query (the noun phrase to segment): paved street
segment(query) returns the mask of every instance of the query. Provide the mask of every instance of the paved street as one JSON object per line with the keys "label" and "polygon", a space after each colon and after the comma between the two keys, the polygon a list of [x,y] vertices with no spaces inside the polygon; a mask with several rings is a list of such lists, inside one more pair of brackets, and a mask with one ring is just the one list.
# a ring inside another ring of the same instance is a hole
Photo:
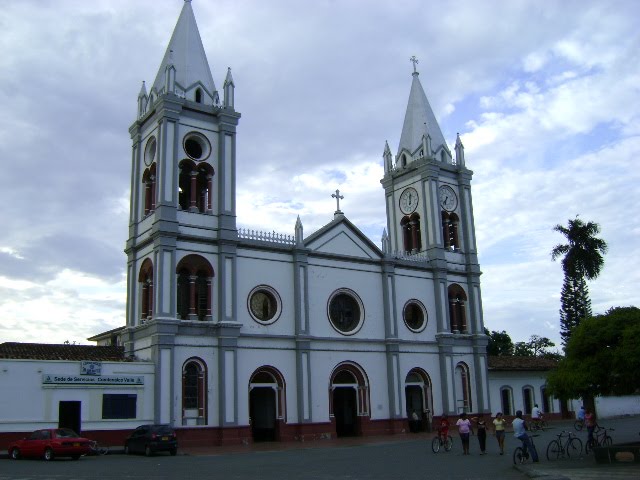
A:
{"label": "paved street", "polygon": [[[306,444],[264,444],[244,447],[183,450],[177,457],[162,455],[151,457],[112,454],[102,457],[85,457],[78,461],[62,459],[49,463],[39,460],[24,460],[20,461],[0,460],[0,480],[29,480],[58,479],[62,480],[133,479],[261,479],[345,480],[368,479],[374,480],[403,479],[525,479],[529,477],[575,479],[609,478],[613,480],[640,478],[639,464],[604,467],[596,464],[592,456],[572,460],[546,461],[545,454],[547,444],[561,429],[570,427],[569,423],[555,425],[535,439],[541,458],[540,464],[519,469],[513,467],[511,454],[518,442],[511,435],[507,435],[507,454],[499,456],[494,436],[488,437],[489,455],[480,456],[476,437],[471,438],[471,456],[463,456],[458,436],[454,436],[454,449],[448,453],[433,454],[430,449],[430,437],[426,435],[384,437],[371,444],[352,439]],[[639,439],[640,417],[602,422],[617,429],[612,434],[615,443],[627,442]],[[586,431],[579,434],[586,439]]]}

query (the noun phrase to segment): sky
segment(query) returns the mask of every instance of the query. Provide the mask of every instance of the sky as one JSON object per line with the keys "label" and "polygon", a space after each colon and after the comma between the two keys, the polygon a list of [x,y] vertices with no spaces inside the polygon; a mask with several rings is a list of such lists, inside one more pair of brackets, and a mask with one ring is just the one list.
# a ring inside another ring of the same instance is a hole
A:
{"label": "sky", "polygon": [[[514,341],[527,341],[532,334],[548,337],[560,347],[559,316],[562,269],[549,255],[553,246],[566,240],[552,228],[576,217],[598,223],[609,248],[601,276],[588,284],[594,314],[616,306],[640,305],[640,29],[640,2],[632,0],[432,0],[428,1],[300,0],[192,0],[193,8],[216,86],[220,90],[229,66],[235,82],[235,107],[242,114],[237,137],[237,226],[293,235],[296,217],[300,215],[306,237],[332,220],[336,205],[331,193],[340,188],[342,212],[378,246],[386,224],[382,156],[385,140],[396,154],[414,69],[409,59],[415,54],[422,83],[451,151],[458,131],[465,147],[466,166],[473,171],[472,189],[485,325],[489,330],[506,331]],[[135,119],[141,81],[152,84],[184,1],[180,0],[4,0],[0,12],[0,162],[0,341],[91,344],[86,338],[125,324],[126,256],[123,251],[128,233],[131,143],[128,129]]]}

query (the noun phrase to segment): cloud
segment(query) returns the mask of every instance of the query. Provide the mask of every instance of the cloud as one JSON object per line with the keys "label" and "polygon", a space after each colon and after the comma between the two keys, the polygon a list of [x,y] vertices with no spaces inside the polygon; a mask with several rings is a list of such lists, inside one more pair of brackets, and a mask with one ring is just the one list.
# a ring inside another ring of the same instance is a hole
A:
{"label": "cloud", "polygon": [[[451,148],[459,131],[466,148],[467,166],[473,170],[473,200],[482,275],[483,304],[487,326],[527,338],[530,334],[556,335],[561,268],[548,257],[551,247],[562,240],[551,228],[577,215],[602,224],[602,235],[611,245],[601,277],[589,285],[595,311],[640,301],[636,291],[639,224],[628,208],[638,203],[639,114],[640,51],[636,32],[640,6],[633,2],[616,2],[615,7],[595,1],[407,1],[399,9],[396,2],[300,2],[289,0],[235,2],[223,0],[192,5],[218,89],[230,65],[236,86],[236,106],[242,114],[237,137],[237,210],[239,226],[291,234],[298,214],[308,235],[332,220],[336,205],[331,193],[340,188],[342,211],[377,244],[386,225],[381,158],[385,140],[396,150],[411,81],[409,57],[416,54],[422,83]],[[72,324],[75,341],[124,324],[126,256],[122,251],[128,235],[131,144],[127,129],[133,123],[141,80],[153,81],[181,6],[174,1],[92,2],[60,1],[50,4],[29,0],[8,3],[1,12],[4,83],[0,91],[0,154],[4,168],[0,183],[3,226],[0,233],[0,339],[64,339]]]}

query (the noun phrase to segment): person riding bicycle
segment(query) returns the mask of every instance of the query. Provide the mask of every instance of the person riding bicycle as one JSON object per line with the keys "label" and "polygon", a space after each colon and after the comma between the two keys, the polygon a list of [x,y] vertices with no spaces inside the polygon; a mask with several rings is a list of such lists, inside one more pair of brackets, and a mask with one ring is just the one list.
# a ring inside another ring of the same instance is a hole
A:
{"label": "person riding bicycle", "polygon": [[585,419],[585,409],[584,405],[580,407],[580,409],[577,414],[577,419],[582,422],[584,423]]}
{"label": "person riding bicycle", "polygon": [[539,424],[543,419],[543,415],[541,410],[538,405],[539,404],[535,404],[533,409],[531,413],[532,423]]}
{"label": "person riding bicycle", "polygon": [[448,438],[449,432],[450,424],[447,417],[443,414],[443,415],[440,420],[440,423],[438,427],[438,434],[442,441],[442,442],[446,442],[447,436]]}
{"label": "person riding bicycle", "polygon": [[522,417],[522,411],[518,410],[516,413],[516,418],[513,420],[512,425],[514,433],[514,436],[522,442],[523,451],[526,455],[530,450],[533,463],[539,461],[537,451],[531,439],[527,434],[528,427],[525,421]]}

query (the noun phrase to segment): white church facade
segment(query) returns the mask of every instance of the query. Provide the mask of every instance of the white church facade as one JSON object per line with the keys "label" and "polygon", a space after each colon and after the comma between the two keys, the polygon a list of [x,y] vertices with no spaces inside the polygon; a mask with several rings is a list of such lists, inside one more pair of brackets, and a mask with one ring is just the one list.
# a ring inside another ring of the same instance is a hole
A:
{"label": "white church facade", "polygon": [[[433,418],[465,412],[488,414],[492,412],[480,284],[471,191],[472,172],[465,166],[464,149],[458,136],[453,152],[449,149],[414,68],[400,141],[395,156],[385,144],[381,195],[386,198],[386,226],[380,247],[365,236],[339,209],[340,192],[336,191],[337,210],[325,226],[305,237],[302,220],[293,218],[291,235],[239,230],[236,221],[236,180],[242,173],[236,166],[236,137],[241,115],[235,109],[235,83],[229,69],[219,92],[215,86],[190,2],[186,0],[153,83],[139,92],[137,115],[129,130],[132,140],[131,201],[127,255],[126,326],[89,338],[101,347],[119,347],[121,359],[91,353],[111,379],[134,378],[138,383],[126,386],[103,384],[86,396],[78,384],[44,382],[42,374],[83,375],[75,353],[63,363],[51,364],[54,346],[40,356],[29,353],[41,347],[30,345],[27,352],[11,353],[20,346],[8,345],[0,381],[9,387],[20,372],[31,372],[20,381],[44,393],[16,406],[12,436],[38,426],[60,424],[62,410],[47,404],[47,397],[65,403],[67,420],[81,430],[112,432],[102,440],[116,442],[138,423],[168,423],[177,427],[181,444],[224,444],[251,441],[329,438],[336,436],[389,434],[407,431],[413,411],[421,418],[412,428],[427,429]],[[110,402],[106,418],[104,400]]]}
{"label": "white church facade", "polygon": [[132,153],[130,229],[126,247],[128,259],[127,324],[117,335],[127,355],[155,364],[155,421],[184,427],[183,437],[225,443],[246,439],[284,439],[391,433],[405,429],[407,415],[415,410],[426,424],[429,415],[455,415],[462,411],[490,413],[486,351],[470,183],[473,173],[465,167],[463,147],[458,137],[453,155],[448,147],[414,69],[400,145],[394,158],[387,144],[383,154],[387,226],[380,249],[337,209],[331,222],[306,237],[299,217],[291,236],[239,230],[236,225],[236,134],[241,114],[235,110],[235,84],[229,69],[220,92],[216,89],[190,3],[186,1],[153,84],[148,90],[144,84],[138,98],[138,117],[130,128]]}

